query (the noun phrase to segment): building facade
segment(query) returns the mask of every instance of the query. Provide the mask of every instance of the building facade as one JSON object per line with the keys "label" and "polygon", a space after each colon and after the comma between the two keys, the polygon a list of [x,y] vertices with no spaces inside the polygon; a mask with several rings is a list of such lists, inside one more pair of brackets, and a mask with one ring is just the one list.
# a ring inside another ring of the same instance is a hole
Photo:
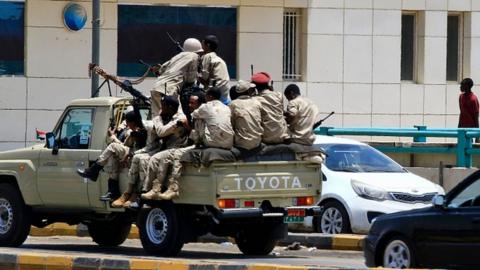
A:
{"label": "building facade", "polygon": [[[426,125],[430,127],[456,127],[458,122],[459,81],[466,76],[480,82],[480,0],[203,0],[101,0],[101,36],[100,65],[111,73],[121,76],[133,76],[126,71],[135,67],[134,58],[140,56],[132,51],[135,44],[154,43],[137,52],[146,56],[161,52],[159,59],[173,53],[163,29],[175,30],[174,36],[184,38],[182,29],[188,29],[188,34],[201,39],[206,30],[218,35],[223,45],[221,53],[226,56],[233,79],[249,79],[252,67],[256,71],[268,71],[272,76],[276,90],[281,90],[290,83],[297,83],[304,94],[316,102],[324,114],[336,112],[324,125],[342,127],[411,127],[415,125]],[[87,68],[91,58],[91,1],[32,0],[20,1],[0,1],[0,42],[16,40],[8,46],[0,46],[0,110],[0,118],[4,121],[0,132],[0,150],[31,145],[36,142],[35,129],[51,130],[66,104],[72,99],[89,97],[91,92]],[[63,13],[71,1],[84,7],[88,18],[84,28],[77,31],[66,29]],[[154,79],[150,78],[138,87],[147,94],[151,89]],[[121,95],[120,89],[113,89],[114,95]],[[24,29],[19,41],[16,33]],[[109,95],[105,87],[100,95]],[[138,8],[149,15],[138,14]],[[12,3],[17,5],[12,16]]]}

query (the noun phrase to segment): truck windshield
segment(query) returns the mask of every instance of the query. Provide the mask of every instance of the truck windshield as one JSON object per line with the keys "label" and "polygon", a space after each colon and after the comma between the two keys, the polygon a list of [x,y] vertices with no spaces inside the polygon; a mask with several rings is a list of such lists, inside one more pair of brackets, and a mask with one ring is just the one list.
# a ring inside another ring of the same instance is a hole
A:
{"label": "truck windshield", "polygon": [[327,155],[325,163],[327,168],[334,171],[353,172],[407,172],[401,166],[379,151],[367,145],[343,144],[321,144],[320,146],[326,151]]}

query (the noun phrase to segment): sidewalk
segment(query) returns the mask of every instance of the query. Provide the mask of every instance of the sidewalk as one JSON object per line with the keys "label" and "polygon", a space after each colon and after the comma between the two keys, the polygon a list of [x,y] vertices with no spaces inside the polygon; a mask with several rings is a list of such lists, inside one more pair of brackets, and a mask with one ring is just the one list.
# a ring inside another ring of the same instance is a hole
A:
{"label": "sidewalk", "polygon": [[[344,250],[362,251],[364,235],[331,235],[316,233],[289,233],[287,238],[279,242],[279,245],[283,246],[287,246],[297,242],[302,246],[311,247],[315,247],[319,249]],[[30,236],[69,236],[88,237],[88,231],[86,226],[82,224],[78,226],[73,226],[63,223],[56,223],[41,229],[31,226]],[[198,242],[209,242],[220,243],[234,240],[227,237],[218,237],[211,235],[199,237]],[[128,238],[133,239],[138,239],[139,237],[138,228],[133,225]]]}

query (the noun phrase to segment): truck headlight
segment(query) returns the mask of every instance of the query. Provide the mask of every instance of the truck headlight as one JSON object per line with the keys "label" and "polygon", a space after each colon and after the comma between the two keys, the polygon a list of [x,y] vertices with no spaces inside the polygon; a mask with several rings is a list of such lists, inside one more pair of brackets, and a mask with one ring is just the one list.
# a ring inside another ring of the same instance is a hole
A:
{"label": "truck headlight", "polygon": [[354,191],[361,197],[366,199],[375,200],[381,201],[389,199],[389,196],[386,190],[366,184],[362,182],[354,180],[351,180],[351,185]]}

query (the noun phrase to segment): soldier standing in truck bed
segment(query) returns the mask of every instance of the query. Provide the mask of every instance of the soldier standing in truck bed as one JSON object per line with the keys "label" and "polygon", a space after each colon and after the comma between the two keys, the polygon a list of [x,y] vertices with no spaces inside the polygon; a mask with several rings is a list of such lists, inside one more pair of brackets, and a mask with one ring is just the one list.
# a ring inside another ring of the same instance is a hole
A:
{"label": "soldier standing in truck bed", "polygon": [[227,67],[226,62],[215,53],[218,47],[219,41],[217,37],[213,35],[209,35],[204,38],[202,42],[202,46],[204,54],[201,58],[201,62],[200,69],[201,73],[199,79],[199,80],[203,85],[206,90],[212,86],[217,87],[221,90],[222,94],[221,101],[226,105],[230,104],[229,92],[229,83],[230,79]]}
{"label": "soldier standing in truck bed", "polygon": [[157,71],[158,77],[154,85],[154,88],[151,92],[152,115],[158,115],[161,107],[161,99],[163,95],[171,96],[172,95],[179,99],[180,92],[184,84],[192,84],[196,82],[199,62],[199,54],[203,53],[202,45],[198,39],[190,38],[185,41],[183,47],[184,51],[176,55],[168,61],[157,67]]}

